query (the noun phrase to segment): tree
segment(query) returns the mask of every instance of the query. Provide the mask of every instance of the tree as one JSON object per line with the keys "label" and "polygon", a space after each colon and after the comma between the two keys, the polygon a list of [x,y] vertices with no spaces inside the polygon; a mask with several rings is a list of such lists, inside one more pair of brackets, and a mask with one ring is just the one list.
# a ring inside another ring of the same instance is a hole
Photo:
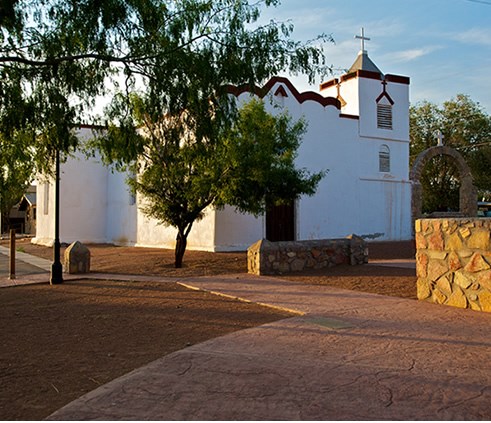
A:
{"label": "tree", "polygon": [[[224,167],[230,154],[223,141],[225,135],[234,129],[238,117],[235,102],[228,93],[227,86],[247,84],[251,88],[283,70],[302,71],[313,77],[320,69],[324,59],[320,49],[309,44],[305,45],[290,40],[291,26],[272,22],[264,26],[256,26],[261,5],[278,5],[277,1],[256,2],[252,5],[243,1],[222,0],[218,1],[187,1],[174,3],[171,12],[167,11],[155,23],[152,44],[138,43],[148,57],[153,59],[139,61],[137,71],[145,84],[137,86],[137,79],[130,80],[126,90],[115,97],[108,114],[111,125],[106,140],[98,145],[108,161],[120,164],[143,166],[136,172],[139,176],[132,184],[147,200],[145,211],[159,220],[177,227],[176,252],[176,266],[181,266],[189,232],[194,221],[200,218],[208,205],[239,204],[239,196],[251,208],[252,200],[246,201],[246,196],[251,196],[251,190],[229,190],[226,202],[223,184],[227,176],[231,185],[239,183],[227,174],[232,170]],[[256,185],[256,208],[260,206],[264,193],[260,185]],[[136,128],[144,126],[146,136],[138,136]]]}
{"label": "tree", "polygon": [[34,165],[29,152],[30,139],[29,138],[30,134],[20,133],[13,139],[8,139],[0,135],[0,209],[1,217],[0,222],[7,222],[9,225],[9,212],[12,207],[19,202],[26,190],[32,180]]}
{"label": "tree", "polygon": [[93,104],[93,99],[103,92],[103,83],[108,71],[107,61],[92,59],[90,55],[107,53],[108,47],[103,41],[105,35],[101,25],[88,26],[103,14],[101,6],[84,10],[82,2],[65,2],[53,0],[19,0],[11,2],[3,1],[1,5],[2,15],[0,22],[0,132],[4,137],[14,139],[18,131],[31,134],[30,139],[34,148],[28,150],[35,161],[38,170],[44,173],[52,172],[52,165],[57,151],[68,152],[77,145],[77,139],[71,133],[71,129],[80,119],[84,110]]}
{"label": "tree", "polygon": [[[491,191],[491,118],[478,103],[471,100],[468,96],[459,94],[455,98],[443,103],[441,107],[430,102],[425,101],[410,108],[411,165],[419,153],[432,146],[436,145],[436,133],[440,130],[444,137],[444,144],[458,150],[467,162],[471,169],[475,184],[481,196],[489,196]],[[459,210],[459,193],[460,183],[458,170],[452,160],[443,156],[434,158],[431,162],[426,165],[421,177],[424,195],[423,200],[423,212]]]}
{"label": "tree", "polygon": [[[290,37],[292,25],[274,22],[261,26],[255,25],[262,7],[278,6],[279,0],[260,0],[250,5],[247,1],[227,0],[67,0],[3,0],[0,4],[0,133],[9,135],[16,130],[30,130],[40,136],[35,138],[37,165],[41,171],[50,173],[57,151],[68,152],[77,146],[78,140],[70,134],[71,129],[84,120],[94,118],[92,111],[96,101],[103,95],[112,96],[116,87],[123,86],[119,95],[132,93],[138,85],[154,96],[154,114],[181,106],[189,90],[199,90],[205,97],[210,89],[210,78],[201,78],[201,73],[212,75],[228,83],[258,83],[268,75],[287,68],[295,72],[306,72],[313,78],[324,58],[318,47],[293,41]],[[199,70],[200,74],[180,73],[189,61],[195,71]],[[220,66],[226,60],[227,66]]]}
{"label": "tree", "polygon": [[[29,0],[14,0],[13,2],[3,1],[0,6],[3,13],[0,19],[0,136],[6,139],[18,139],[19,134],[30,134],[25,138],[32,141],[31,147],[25,150],[31,154],[25,157],[35,163],[37,172],[56,175],[55,229],[51,283],[55,284],[63,282],[60,256],[59,225],[59,165],[61,157],[77,146],[77,139],[71,130],[85,109],[93,105],[94,97],[103,92],[105,78],[110,70],[107,54],[115,44],[106,43],[106,36],[114,21],[106,18],[114,11],[103,8],[108,2],[91,1]],[[15,171],[11,166],[6,173],[11,174]],[[115,16],[119,17],[116,9]]]}
{"label": "tree", "polygon": [[[149,216],[156,218],[161,224],[173,226],[177,229],[175,253],[175,267],[181,267],[188,236],[194,223],[203,217],[206,210],[209,206],[220,207],[230,204],[243,212],[249,212],[257,215],[265,211],[267,205],[298,198],[302,194],[312,195],[324,172],[311,175],[304,169],[296,169],[294,161],[305,127],[304,121],[294,122],[285,112],[275,116],[268,114],[261,100],[253,100],[242,107],[230,127],[213,118],[208,124],[214,128],[208,128],[207,137],[200,136],[201,126],[190,116],[194,111],[186,110],[176,116],[168,116],[155,122],[146,114],[140,99],[134,98],[134,111],[142,132],[133,139],[136,154],[130,167],[138,176],[130,180],[132,187],[144,197],[143,211]],[[105,139],[107,145],[113,145],[122,138],[126,139],[127,133],[115,126]]]}
{"label": "tree", "polygon": [[226,147],[226,154],[224,158],[230,169],[224,180],[223,190],[217,201],[217,205],[221,206],[227,204],[236,207],[239,211],[258,215],[264,213],[269,206],[287,203],[298,198],[302,195],[314,195],[319,182],[326,174],[327,170],[312,174],[306,169],[296,169],[295,160],[303,136],[307,128],[306,122],[302,119],[295,123],[286,111],[273,115],[266,111],[264,102],[256,99],[245,104],[239,111],[239,115],[233,126],[225,135]]}
{"label": "tree", "polygon": [[[73,136],[72,128],[89,116],[96,100],[105,95],[112,98],[111,106],[103,119],[110,127],[112,145],[105,145],[103,151],[120,163],[130,163],[143,146],[136,132],[139,111],[135,110],[135,97],[139,98],[139,110],[143,110],[149,121],[156,123],[165,117],[176,122],[171,137],[174,142],[188,129],[192,130],[198,146],[202,140],[216,139],[218,133],[231,126],[236,114],[235,107],[226,93],[226,84],[253,86],[284,70],[306,73],[311,80],[326,69],[321,45],[332,38],[324,35],[307,43],[296,42],[291,38],[292,24],[272,21],[264,25],[257,24],[262,8],[280,5],[279,0],[179,0],[17,0],[0,4],[6,12],[0,20],[0,133],[9,134],[20,130],[33,132],[37,167],[45,173],[52,171],[52,164],[58,152],[67,153],[77,147],[78,140]],[[196,152],[189,159],[195,160],[200,155]]]}

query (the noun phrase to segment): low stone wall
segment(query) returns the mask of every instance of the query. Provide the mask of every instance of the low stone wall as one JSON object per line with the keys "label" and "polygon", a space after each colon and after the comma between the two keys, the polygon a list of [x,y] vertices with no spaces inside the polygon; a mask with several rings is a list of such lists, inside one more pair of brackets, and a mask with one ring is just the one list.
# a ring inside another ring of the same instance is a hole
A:
{"label": "low stone wall", "polygon": [[368,262],[368,249],[364,240],[356,236],[352,235],[344,239],[311,240],[305,241],[293,241],[271,242],[265,239],[259,241],[249,247],[247,256],[249,273],[260,275],[275,274],[282,274],[302,271],[308,269],[318,269],[343,264],[357,265]]}
{"label": "low stone wall", "polygon": [[491,312],[491,244],[490,240],[491,226],[491,219],[485,218],[459,218],[455,219],[418,219],[415,223],[417,289],[418,299],[463,308]]}

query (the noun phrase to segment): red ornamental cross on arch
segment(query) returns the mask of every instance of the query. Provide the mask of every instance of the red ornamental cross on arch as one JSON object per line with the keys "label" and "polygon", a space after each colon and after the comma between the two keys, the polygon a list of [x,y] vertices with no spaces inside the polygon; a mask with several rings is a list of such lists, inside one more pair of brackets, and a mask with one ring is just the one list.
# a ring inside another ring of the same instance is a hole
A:
{"label": "red ornamental cross on arch", "polygon": [[453,158],[458,170],[461,183],[460,192],[460,212],[466,217],[475,217],[477,214],[477,192],[474,186],[471,171],[469,167],[460,153],[454,149],[447,146],[439,145],[430,148],[420,153],[414,163],[410,173],[410,179],[412,183],[412,216],[414,220],[422,217],[422,188],[420,182],[420,177],[426,163],[437,155],[445,155]]}

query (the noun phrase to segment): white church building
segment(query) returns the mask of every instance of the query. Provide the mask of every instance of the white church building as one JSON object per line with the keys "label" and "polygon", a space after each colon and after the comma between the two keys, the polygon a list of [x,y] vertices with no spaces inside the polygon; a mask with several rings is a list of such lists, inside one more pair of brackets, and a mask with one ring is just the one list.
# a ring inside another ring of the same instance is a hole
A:
{"label": "white church building", "polygon": [[[314,197],[302,197],[289,206],[277,207],[259,218],[237,212],[230,207],[219,210],[210,207],[201,221],[195,223],[188,239],[188,249],[215,251],[245,250],[258,239],[283,240],[302,240],[340,238],[353,233],[368,240],[411,240],[411,185],[409,179],[409,77],[381,73],[362,48],[354,63],[346,74],[321,84],[319,91],[298,92],[288,79],[274,76],[264,87],[256,89],[254,95],[264,98],[272,114],[276,109],[275,104],[288,111],[295,120],[304,117],[308,126],[298,153],[297,166],[315,172],[328,169],[328,173],[321,181]],[[177,229],[164,226],[143,214],[138,206],[141,199],[132,195],[125,182],[127,176],[102,165],[97,158],[88,159],[81,153],[62,164],[60,187],[60,241],[70,243],[76,240],[86,243],[107,243],[151,247],[174,248]],[[37,189],[37,231],[33,243],[52,245],[54,236],[54,182],[38,182]],[[249,100],[252,93],[234,87],[231,92],[241,103]],[[79,136],[86,139],[92,136],[92,129],[81,127]]]}

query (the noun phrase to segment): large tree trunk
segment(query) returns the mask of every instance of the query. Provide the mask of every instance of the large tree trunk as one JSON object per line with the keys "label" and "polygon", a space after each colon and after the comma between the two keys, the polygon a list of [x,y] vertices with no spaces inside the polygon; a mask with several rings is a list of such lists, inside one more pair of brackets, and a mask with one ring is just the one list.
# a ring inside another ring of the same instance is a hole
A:
{"label": "large tree trunk", "polygon": [[185,231],[179,231],[176,239],[175,256],[175,268],[182,268],[182,263],[184,254],[186,249],[187,241],[187,235],[183,232]]}

